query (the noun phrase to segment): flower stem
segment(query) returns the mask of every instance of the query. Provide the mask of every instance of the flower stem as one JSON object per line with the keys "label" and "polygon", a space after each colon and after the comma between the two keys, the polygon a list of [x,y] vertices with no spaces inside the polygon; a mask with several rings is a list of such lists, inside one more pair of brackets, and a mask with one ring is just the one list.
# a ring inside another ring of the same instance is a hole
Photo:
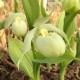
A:
{"label": "flower stem", "polygon": [[40,69],[38,65],[38,70],[35,74],[37,75],[34,76],[34,80],[40,80]]}
{"label": "flower stem", "polygon": [[71,60],[60,64],[60,80],[65,80],[65,76],[67,65],[68,65],[73,61]]}
{"label": "flower stem", "polygon": [[66,72],[66,67],[68,66],[62,65],[61,64],[60,76],[60,80],[66,80],[64,79],[65,77],[64,76]]}
{"label": "flower stem", "polygon": [[[40,64],[38,63],[33,62],[33,67],[34,79],[32,80],[40,80]],[[36,56],[35,49],[33,43],[32,44],[32,48],[34,59],[38,58]]]}

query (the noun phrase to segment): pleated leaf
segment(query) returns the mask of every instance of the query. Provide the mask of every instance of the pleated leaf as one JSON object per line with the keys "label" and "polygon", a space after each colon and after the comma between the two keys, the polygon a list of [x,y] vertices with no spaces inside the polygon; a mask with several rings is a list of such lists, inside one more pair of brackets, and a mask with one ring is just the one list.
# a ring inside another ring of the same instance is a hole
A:
{"label": "pleated leaf", "polygon": [[[30,78],[33,79],[34,76],[33,76],[33,64],[32,64],[32,59],[33,57],[32,57],[32,52],[30,51],[23,56],[24,53],[23,53],[23,42],[20,41],[21,40],[13,39],[13,38],[10,38],[8,39],[8,45],[9,47],[8,48],[9,48],[9,54],[14,63],[17,65],[18,64],[18,62],[22,58],[21,62],[20,62],[19,67],[21,70],[24,71]],[[22,58],[22,56],[24,57]]]}
{"label": "pleated leaf", "polygon": [[59,29],[63,30],[64,28],[64,23],[65,15],[65,11],[63,11],[59,17],[56,25]]}
{"label": "pleated leaf", "polygon": [[28,23],[30,27],[31,29],[34,22],[39,16],[39,5],[38,0],[22,0],[22,2],[25,13]]}

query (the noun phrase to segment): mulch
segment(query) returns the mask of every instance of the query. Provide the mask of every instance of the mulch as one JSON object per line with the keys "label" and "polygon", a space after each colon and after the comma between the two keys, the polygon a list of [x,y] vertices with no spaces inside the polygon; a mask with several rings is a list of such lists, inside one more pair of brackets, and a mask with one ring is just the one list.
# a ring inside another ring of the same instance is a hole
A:
{"label": "mulch", "polygon": [[[13,63],[9,56],[7,52],[3,51],[0,51],[0,80],[29,80],[29,77],[23,72],[17,69],[16,65]],[[48,68],[45,64],[41,64],[40,68],[41,66],[40,70],[41,74],[41,80],[59,80],[60,74],[60,69],[58,65],[54,65],[54,64],[49,67]],[[69,64],[66,70],[65,80],[80,80],[80,62],[72,61],[74,62],[70,63],[70,66]]]}

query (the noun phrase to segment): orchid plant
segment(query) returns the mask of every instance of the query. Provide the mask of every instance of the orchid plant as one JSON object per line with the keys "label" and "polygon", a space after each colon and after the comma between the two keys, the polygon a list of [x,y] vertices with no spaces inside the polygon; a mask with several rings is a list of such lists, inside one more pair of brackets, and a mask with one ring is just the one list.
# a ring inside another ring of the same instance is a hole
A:
{"label": "orchid plant", "polygon": [[[80,39],[80,33],[79,29],[77,25],[77,21],[76,17],[80,12],[80,4],[79,0],[64,0],[63,2],[60,0],[55,0],[55,3],[59,5],[62,9],[62,11],[57,21],[55,26],[51,23],[50,18],[50,17],[52,13],[55,9],[54,6],[50,14],[47,14],[45,4],[47,0],[41,0],[39,3],[38,0],[21,0],[22,2],[23,7],[25,14],[19,12],[18,7],[18,5],[17,0],[14,0],[15,6],[15,12],[11,12],[5,21],[5,22],[0,23],[0,29],[4,28],[5,29],[9,29],[7,28],[11,27],[12,31],[15,35],[20,37],[22,38],[21,40],[13,38],[8,38],[8,46],[9,54],[14,63],[17,65],[18,69],[22,70],[24,72],[29,76],[30,80],[40,80],[40,65],[41,63],[52,64],[59,64],[60,68],[60,80],[65,80],[64,76],[65,74],[67,65],[73,61],[74,60],[80,60]],[[75,31],[77,31],[77,34],[74,34]]]}

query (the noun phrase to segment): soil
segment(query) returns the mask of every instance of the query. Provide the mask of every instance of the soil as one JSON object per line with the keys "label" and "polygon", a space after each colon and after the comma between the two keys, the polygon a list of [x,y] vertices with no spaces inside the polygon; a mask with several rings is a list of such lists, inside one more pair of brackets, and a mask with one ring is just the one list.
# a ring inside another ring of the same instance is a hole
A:
{"label": "soil", "polygon": [[[29,80],[29,78],[26,74],[19,70],[18,70],[16,66],[12,61],[9,56],[7,52],[3,51],[0,51],[0,80]],[[60,74],[60,69],[58,65],[52,65],[49,67],[47,67],[43,64],[41,64],[41,69],[40,67],[41,75],[41,80],[59,80]],[[73,62],[69,65],[68,66],[66,70],[65,80],[80,80],[80,62],[74,62],[76,61]]]}
{"label": "soil", "polygon": [[[7,49],[7,42],[6,38],[8,35],[7,36],[4,30],[0,30],[0,80],[29,80],[29,78],[26,74],[19,70],[18,70],[16,66],[12,61],[9,56]],[[40,73],[41,71],[41,80],[59,80],[60,74],[60,69],[58,65],[54,65],[54,64],[49,67],[47,67],[43,64],[41,64]],[[69,64],[66,70],[65,80],[80,80],[80,62],[77,62],[73,61],[73,62]],[[12,5],[14,5],[13,1],[15,0],[2,0],[5,2],[5,6],[4,9],[0,10],[0,21],[4,21],[6,17],[9,13],[9,12],[14,10],[14,6]],[[58,6],[57,9],[57,11],[53,13],[56,15],[51,15],[53,16],[51,18],[53,23],[55,24],[56,22],[57,17],[59,16],[61,10]],[[20,6],[20,11],[22,11],[22,6],[20,3],[19,8]],[[78,23],[80,24],[80,19],[78,19]],[[52,1],[54,0],[50,0]],[[55,17],[56,16],[56,19]]]}

